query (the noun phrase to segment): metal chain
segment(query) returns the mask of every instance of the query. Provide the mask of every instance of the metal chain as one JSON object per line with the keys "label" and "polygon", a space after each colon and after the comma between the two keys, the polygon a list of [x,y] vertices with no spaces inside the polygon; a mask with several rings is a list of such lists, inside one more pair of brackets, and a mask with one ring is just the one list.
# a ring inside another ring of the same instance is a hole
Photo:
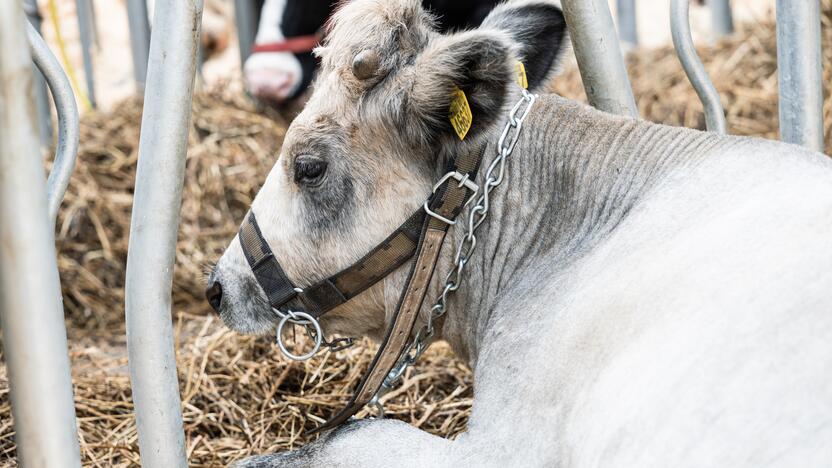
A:
{"label": "metal chain", "polygon": [[443,290],[430,310],[425,324],[414,336],[404,355],[386,377],[380,390],[368,404],[377,408],[379,418],[384,417],[384,408],[379,400],[381,396],[392,388],[408,367],[413,366],[429,345],[435,331],[433,326],[435,321],[446,314],[448,297],[459,288],[463,279],[464,270],[477,245],[476,231],[484,222],[489,212],[491,191],[501,184],[504,177],[506,160],[511,154],[518,141],[523,123],[530,111],[537,96],[523,89],[521,98],[511,110],[508,120],[497,143],[497,155],[485,171],[485,180],[480,186],[480,190],[471,196],[471,201],[480,194],[468,214],[465,236],[457,248],[454,259],[454,266],[446,276]]}

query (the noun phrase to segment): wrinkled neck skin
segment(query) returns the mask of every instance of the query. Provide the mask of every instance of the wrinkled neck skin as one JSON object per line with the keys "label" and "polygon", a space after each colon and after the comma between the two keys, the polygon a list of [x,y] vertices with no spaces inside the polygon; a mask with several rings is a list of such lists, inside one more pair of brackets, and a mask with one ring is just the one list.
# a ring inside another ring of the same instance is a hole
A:
{"label": "wrinkled neck skin", "polygon": [[[582,104],[553,95],[540,95],[522,129],[520,140],[508,159],[504,182],[492,191],[491,205],[487,220],[477,232],[477,248],[466,268],[462,285],[449,301],[448,310],[437,331],[437,337],[447,340],[457,354],[475,369],[481,341],[498,314],[516,314],[518,320],[524,320],[524,311],[498,304],[515,284],[529,275],[535,262],[547,262],[567,268],[612,232],[649,190],[662,182],[670,172],[696,164],[707,151],[725,140],[712,134],[658,125],[603,113]],[[463,236],[468,214],[467,209],[457,218],[464,221],[451,228],[422,310],[424,317],[439,294],[446,274],[452,267],[453,256]],[[508,111],[491,132],[477,182],[482,183],[484,170],[496,155],[496,143],[508,117]],[[385,282],[385,305],[388,321],[401,291],[404,273]],[[520,98],[517,93],[506,101],[509,108]]]}

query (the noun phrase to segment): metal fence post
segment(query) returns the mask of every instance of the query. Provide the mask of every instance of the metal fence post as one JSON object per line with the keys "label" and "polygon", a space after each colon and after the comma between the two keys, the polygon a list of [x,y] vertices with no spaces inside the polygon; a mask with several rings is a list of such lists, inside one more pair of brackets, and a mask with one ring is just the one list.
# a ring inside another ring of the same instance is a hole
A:
{"label": "metal fence post", "polygon": [[637,14],[635,0],[617,0],[617,11],[619,36],[621,41],[632,46],[638,45],[637,22]]}
{"label": "metal fence post", "polygon": [[235,17],[240,55],[241,65],[241,69],[251,52],[255,39],[258,25],[257,20],[258,13],[256,9],[254,0],[234,0]]}
{"label": "metal fence post", "polygon": [[695,49],[691,33],[689,19],[689,0],[671,0],[670,21],[673,43],[681,63],[703,106],[705,115],[707,130],[723,134],[727,133],[725,117],[719,94],[709,77]]}
{"label": "metal fence post", "polygon": [[708,0],[711,12],[712,26],[714,34],[718,39],[734,32],[732,9],[731,10],[730,0]]}
{"label": "metal fence post", "polygon": [[639,116],[611,14],[606,0],[562,0],[563,9],[586,93],[590,104],[604,111],[622,115]]}
{"label": "metal fence post", "polygon": [[127,9],[131,48],[134,72],[134,78],[137,84],[137,88],[139,92],[143,92],[144,90],[148,64],[149,48],[151,32],[150,29],[146,0],[127,0]]}
{"label": "metal fence post", "polygon": [[821,25],[819,0],[776,0],[776,19],[779,90],[779,111],[781,139],[786,142],[803,145],[815,151],[824,151],[822,67],[821,62]]}
{"label": "metal fence post", "polygon": [[160,0],[156,3],[143,110],[134,201],[131,222],[126,275],[126,312],[128,355],[142,465],[149,467],[187,467],[173,337],[171,310],[171,292],[176,242],[180,217],[181,199],[203,1],[199,0]]}
{"label": "metal fence post", "polygon": [[80,39],[82,48],[84,71],[88,98],[92,107],[96,107],[93,61],[91,51],[93,40],[94,23],[93,18],[93,13],[91,4],[91,0],[76,0],[76,8]]}
{"label": "metal fence post", "polygon": [[46,79],[54,101],[58,117],[58,140],[52,169],[47,180],[47,203],[50,220],[54,226],[58,212],[75,165],[79,143],[79,115],[74,93],[70,83],[60,64],[42,38],[31,24],[27,24],[27,33],[30,53],[38,69]]}
{"label": "metal fence post", "polygon": [[[45,80],[41,73],[34,67],[35,78],[35,95],[38,121],[41,144],[45,147],[51,147],[53,139],[53,131],[50,101],[47,93]],[[24,9],[29,21],[40,35],[42,18],[38,7],[37,0],[24,0]]]}
{"label": "metal fence post", "polygon": [[31,58],[24,31],[25,21],[20,1],[0,1],[0,318],[2,322],[3,342],[10,383],[12,407],[20,465],[26,467],[81,467],[74,410],[71,377],[52,226],[49,221],[43,168],[35,122],[32,88]]}

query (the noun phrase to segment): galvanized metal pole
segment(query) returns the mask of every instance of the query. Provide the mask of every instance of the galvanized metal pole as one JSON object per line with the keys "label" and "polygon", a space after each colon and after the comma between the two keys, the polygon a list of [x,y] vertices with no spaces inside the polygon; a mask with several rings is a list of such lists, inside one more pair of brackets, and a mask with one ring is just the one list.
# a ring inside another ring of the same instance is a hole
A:
{"label": "galvanized metal pole", "polygon": [[49,221],[43,169],[33,111],[31,60],[24,30],[25,21],[20,1],[0,1],[0,317],[6,363],[9,375],[12,407],[20,467],[80,467],[80,453],[76,430],[71,377],[52,226]]}
{"label": "galvanized metal pole", "polygon": [[36,66],[46,79],[54,101],[58,117],[58,141],[52,168],[47,181],[47,200],[49,216],[53,226],[75,165],[79,143],[79,115],[74,93],[70,83],[60,64],[40,35],[33,26],[27,23],[27,33],[30,53]]}
{"label": "galvanized metal pole", "polygon": [[732,9],[731,10],[730,0],[708,0],[711,12],[712,24],[712,28],[716,37],[721,38],[734,32]]}
{"label": "galvanized metal pole", "polygon": [[91,13],[93,40],[95,47],[100,49],[101,45],[100,40],[100,31],[98,25],[98,21],[94,1],[90,0],[89,5]]}
{"label": "galvanized metal pole", "polygon": [[590,104],[604,111],[622,115],[639,116],[631,88],[612,17],[606,0],[562,0],[563,9],[583,82]]}
{"label": "galvanized metal pole", "polygon": [[727,133],[725,117],[719,94],[709,77],[694,47],[689,20],[689,0],[671,0],[670,20],[673,43],[684,70],[697,93],[703,105],[707,130],[723,134]]}
{"label": "galvanized metal pole", "polygon": [[824,147],[822,70],[821,57],[821,25],[819,0],[777,0],[776,11],[779,91],[779,110],[781,139],[786,142],[803,145],[816,151],[823,151]]}
{"label": "galvanized metal pole", "polygon": [[137,84],[137,90],[143,93],[147,73],[150,39],[151,35],[146,0],[127,0],[127,12],[134,72],[134,78]]}
{"label": "galvanized metal pole", "polygon": [[250,54],[254,43],[257,31],[257,19],[258,13],[256,9],[254,0],[234,0],[235,15],[241,64],[241,68]]}
{"label": "galvanized metal pole", "polygon": [[138,162],[126,271],[126,319],[129,363],[142,464],[148,467],[187,467],[173,337],[171,310],[171,292],[177,234],[180,218],[181,199],[203,0],[159,0],[156,4],[142,120]]}
{"label": "galvanized metal pole", "polygon": [[637,18],[635,0],[617,0],[617,11],[619,36],[621,41],[632,46],[638,45],[637,22]]}
{"label": "galvanized metal pole", "polygon": [[76,0],[77,17],[81,42],[86,85],[88,98],[93,108],[97,107],[95,93],[94,73],[91,49],[93,43],[94,29],[93,13],[91,4],[91,0]]}
{"label": "galvanized metal pole", "polygon": [[[53,133],[51,107],[44,78],[38,70],[34,69],[35,79],[35,96],[40,139],[42,146],[48,148],[52,146],[53,138]],[[24,0],[24,9],[29,21],[39,34],[41,30],[42,18],[38,7],[37,0]]]}

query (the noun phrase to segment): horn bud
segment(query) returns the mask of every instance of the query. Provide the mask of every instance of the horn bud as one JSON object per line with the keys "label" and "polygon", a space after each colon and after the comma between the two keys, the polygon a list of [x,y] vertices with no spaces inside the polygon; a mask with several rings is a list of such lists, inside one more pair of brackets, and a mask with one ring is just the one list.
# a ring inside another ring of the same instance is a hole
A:
{"label": "horn bud", "polygon": [[355,77],[360,80],[365,80],[374,76],[377,72],[379,68],[380,60],[378,53],[372,49],[367,49],[360,52],[355,56],[352,65],[352,71]]}

